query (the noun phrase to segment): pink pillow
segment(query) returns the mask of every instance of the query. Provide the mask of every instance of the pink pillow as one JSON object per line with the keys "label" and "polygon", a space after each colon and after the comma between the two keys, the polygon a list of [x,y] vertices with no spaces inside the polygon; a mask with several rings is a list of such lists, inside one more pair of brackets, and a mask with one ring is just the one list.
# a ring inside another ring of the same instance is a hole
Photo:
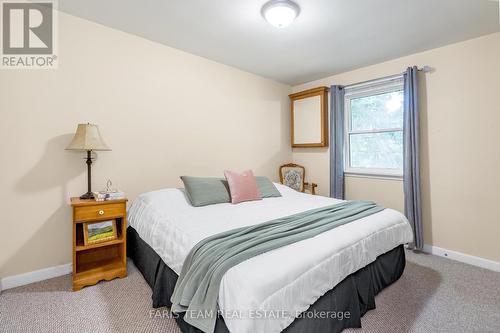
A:
{"label": "pink pillow", "polygon": [[228,183],[231,196],[231,202],[234,204],[246,201],[261,200],[261,195],[257,187],[256,181],[252,171],[248,170],[240,174],[230,171],[225,171],[225,176]]}

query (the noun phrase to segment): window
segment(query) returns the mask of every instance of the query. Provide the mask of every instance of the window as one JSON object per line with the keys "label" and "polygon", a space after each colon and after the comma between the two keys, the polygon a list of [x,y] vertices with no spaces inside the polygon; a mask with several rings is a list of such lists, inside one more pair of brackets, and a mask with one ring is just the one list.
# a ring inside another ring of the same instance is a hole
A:
{"label": "window", "polygon": [[369,84],[364,84],[347,87],[345,93],[345,172],[354,174],[401,177],[403,172],[403,108],[404,96],[402,75],[394,78],[377,81]]}

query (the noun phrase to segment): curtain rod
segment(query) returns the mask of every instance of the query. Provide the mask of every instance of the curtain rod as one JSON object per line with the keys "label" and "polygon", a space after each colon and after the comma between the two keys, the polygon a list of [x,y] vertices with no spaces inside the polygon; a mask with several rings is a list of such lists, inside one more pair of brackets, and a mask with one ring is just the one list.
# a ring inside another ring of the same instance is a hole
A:
{"label": "curtain rod", "polygon": [[[356,83],[348,85],[345,85],[344,88],[350,88],[358,86],[364,85],[375,82],[393,79],[400,77],[406,73],[407,72],[401,72],[403,73],[395,74],[375,79],[373,79]],[[426,73],[427,73],[432,71],[432,67],[426,65],[424,66],[416,69],[421,72]]]}

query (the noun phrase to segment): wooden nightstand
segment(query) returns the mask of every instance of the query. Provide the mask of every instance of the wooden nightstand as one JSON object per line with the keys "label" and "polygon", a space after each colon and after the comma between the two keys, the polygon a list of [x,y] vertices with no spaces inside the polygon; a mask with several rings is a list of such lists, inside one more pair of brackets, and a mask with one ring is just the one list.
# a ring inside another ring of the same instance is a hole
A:
{"label": "wooden nightstand", "polygon": [[[101,280],[110,280],[118,277],[122,278],[127,276],[126,261],[126,205],[127,199],[100,202],[93,200],[83,200],[75,197],[70,199],[73,210],[73,290],[76,291],[86,286],[95,284]],[[97,222],[115,219],[117,236],[116,239],[94,244],[84,244],[84,223],[89,222]]]}

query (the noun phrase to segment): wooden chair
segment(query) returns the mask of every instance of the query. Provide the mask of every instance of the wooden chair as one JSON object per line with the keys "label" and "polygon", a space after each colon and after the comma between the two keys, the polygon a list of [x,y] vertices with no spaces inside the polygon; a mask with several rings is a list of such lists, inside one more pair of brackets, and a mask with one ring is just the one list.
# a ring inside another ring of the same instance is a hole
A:
{"label": "wooden chair", "polygon": [[280,182],[285,185],[300,192],[304,192],[307,188],[314,196],[316,193],[315,189],[318,184],[305,182],[305,169],[303,166],[292,163],[282,165],[279,169]]}

